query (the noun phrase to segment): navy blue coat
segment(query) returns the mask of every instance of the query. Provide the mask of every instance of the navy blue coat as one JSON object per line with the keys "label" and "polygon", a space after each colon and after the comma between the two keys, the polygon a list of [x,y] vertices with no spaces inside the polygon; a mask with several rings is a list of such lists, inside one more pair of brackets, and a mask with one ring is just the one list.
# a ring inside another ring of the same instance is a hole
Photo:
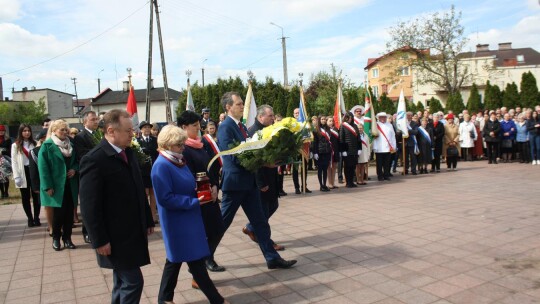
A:
{"label": "navy blue coat", "polygon": [[[256,187],[255,180],[255,174],[247,170],[241,166],[238,159],[232,155],[223,156],[222,183],[221,191],[234,191],[251,190]],[[245,139],[239,127],[231,117],[229,115],[220,125],[217,132],[218,144],[221,151],[225,151],[231,149],[231,147],[240,142],[245,141]],[[248,132],[244,125],[242,125],[247,135]]]}

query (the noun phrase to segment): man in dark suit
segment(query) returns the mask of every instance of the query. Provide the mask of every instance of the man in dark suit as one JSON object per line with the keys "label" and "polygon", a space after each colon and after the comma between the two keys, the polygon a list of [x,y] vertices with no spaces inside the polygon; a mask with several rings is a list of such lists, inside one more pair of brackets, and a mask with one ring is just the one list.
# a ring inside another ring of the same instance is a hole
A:
{"label": "man in dark suit", "polygon": [[207,124],[211,121],[212,121],[210,117],[210,109],[206,108],[203,108],[200,122],[200,126],[201,132],[204,132],[206,130]]}
{"label": "man in dark suit", "polygon": [[130,147],[133,134],[132,122],[127,111],[114,109],[106,113],[103,118],[105,131],[104,138],[98,145],[83,157],[80,166],[80,195],[81,209],[89,235],[92,241],[92,247],[96,250],[99,267],[113,269],[113,278],[112,303],[139,303],[143,289],[144,281],[140,267],[150,263],[148,244],[148,237],[153,231],[153,223],[145,193],[137,158]]}
{"label": "man in dark suit", "polygon": [[410,168],[412,175],[417,175],[417,155],[415,151],[418,148],[416,136],[418,135],[418,129],[419,125],[416,122],[412,121],[412,112],[407,112],[406,114],[408,129],[409,137],[403,140],[406,140],[405,145],[406,152],[405,155],[405,174],[408,174],[409,167]]}
{"label": "man in dark suit", "polygon": [[[275,249],[270,238],[270,229],[267,218],[264,214],[260,197],[260,191],[257,186],[254,173],[248,171],[240,165],[236,157],[230,155],[228,156],[223,156],[222,199],[222,212],[225,228],[226,230],[230,226],[239,207],[241,206],[253,227],[255,235],[261,250],[262,251],[269,269],[282,268],[290,268],[298,261],[294,260],[289,261],[282,259]],[[219,127],[217,137],[220,150],[223,151],[229,150],[231,145],[237,142],[245,141],[248,136],[247,129],[241,122],[244,109],[244,102],[238,93],[234,92],[228,92],[223,95],[221,102],[228,116]]]}
{"label": "man in dark suit", "polygon": [[[80,163],[83,156],[87,154],[97,143],[97,139],[94,134],[98,126],[99,119],[97,115],[94,111],[89,111],[83,114],[83,119],[84,129],[75,136],[74,141],[74,147],[76,152],[77,160]],[[85,243],[90,243],[91,241],[88,235],[86,227],[84,223],[84,217],[83,219],[82,232]]]}
{"label": "man in dark suit", "polygon": [[[279,195],[277,167],[273,166],[266,166],[259,169],[256,174],[256,183],[259,190],[264,214],[268,220],[277,210],[279,205],[278,200]],[[248,130],[249,137],[251,137],[258,131],[274,123],[274,115],[273,108],[268,105],[263,105],[257,108],[257,117],[253,125]],[[253,241],[257,242],[252,225],[248,223],[242,230],[244,234],[247,234]],[[285,249],[285,247],[272,241],[274,249],[280,251]]]}
{"label": "man in dark suit", "polygon": [[141,172],[145,189],[146,194],[149,199],[151,212],[152,217],[155,223],[157,223],[157,208],[156,201],[151,179],[151,172],[153,163],[155,162],[159,154],[157,150],[158,146],[157,142],[157,138],[151,135],[151,132],[153,125],[143,120],[139,125],[139,129],[141,130],[141,136],[137,138],[137,142],[138,142],[144,154],[150,157],[150,161],[145,162],[141,167]]}

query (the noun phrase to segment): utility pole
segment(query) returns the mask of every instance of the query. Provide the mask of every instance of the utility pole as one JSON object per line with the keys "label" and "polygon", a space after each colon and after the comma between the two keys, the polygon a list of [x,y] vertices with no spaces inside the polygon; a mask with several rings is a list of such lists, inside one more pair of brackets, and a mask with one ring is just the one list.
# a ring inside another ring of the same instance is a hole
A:
{"label": "utility pole", "polygon": [[163,75],[164,91],[164,98],[166,114],[166,119],[168,123],[172,122],[172,116],[169,97],[168,96],[168,87],[166,70],[164,52],[162,38],[160,23],[159,13],[157,0],[153,0],[155,10],[157,26],[158,31],[158,35],[160,50],[162,70]]}
{"label": "utility pole", "polygon": [[152,69],[152,60],[153,38],[153,6],[154,5],[150,4],[149,39],[149,46],[147,74],[146,102],[145,100],[146,110],[145,108],[146,114],[145,119],[148,123],[150,120],[150,110],[151,106],[150,95],[152,87],[152,79],[151,75]]}
{"label": "utility pole", "polygon": [[[76,78],[71,78],[71,79],[73,82],[75,93],[76,101],[77,109],[79,105],[77,90],[76,83]],[[73,109],[73,104],[71,104],[72,109],[72,113],[73,117],[75,117]]]}
{"label": "utility pole", "polygon": [[205,69],[204,68],[204,63],[209,59],[204,59],[202,65],[202,87],[204,87],[205,86],[204,81],[204,73]]}
{"label": "utility pole", "polygon": [[288,38],[289,37],[284,37],[283,27],[280,26],[272,22],[269,23],[281,29],[282,35],[282,37],[280,38],[282,42],[283,62],[284,83],[284,87],[287,88],[288,88],[289,85],[288,80],[287,61],[286,48],[286,38]]}

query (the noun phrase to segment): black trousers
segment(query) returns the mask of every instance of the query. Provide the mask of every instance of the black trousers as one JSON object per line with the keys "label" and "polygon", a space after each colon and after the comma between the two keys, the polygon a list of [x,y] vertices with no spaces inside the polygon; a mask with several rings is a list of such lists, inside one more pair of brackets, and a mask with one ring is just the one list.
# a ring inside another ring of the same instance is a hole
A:
{"label": "black trousers", "polygon": [[456,168],[457,166],[457,164],[458,156],[447,156],[446,160],[447,164],[447,168]]}
{"label": "black trousers", "polygon": [[529,143],[528,141],[526,142],[516,142],[518,150],[518,152],[520,156],[520,161],[528,163],[529,162],[531,162],[530,149]]}
{"label": "black trousers", "polygon": [[387,153],[376,153],[376,170],[377,172],[378,180],[382,180],[385,178],[389,178],[390,176],[391,153],[389,152],[385,152]]}
{"label": "black trousers", "polygon": [[441,151],[437,149],[435,149],[434,152],[434,157],[432,161],[432,170],[440,170],[441,155]]}
{"label": "black trousers", "polygon": [[207,259],[213,259],[214,254],[219,243],[225,231],[221,210],[217,202],[214,202],[201,205],[201,214],[202,216],[208,243],[211,255]]}
{"label": "black trousers", "polygon": [[113,269],[113,285],[111,301],[112,304],[136,304],[140,303],[142,293],[144,284],[144,279],[140,268],[136,268],[132,269]]}
{"label": "black trousers", "polygon": [[2,197],[2,198],[10,196],[9,195],[9,178],[6,178],[4,181],[0,182],[0,190]]}
{"label": "black trousers", "polygon": [[498,156],[498,147],[499,143],[497,142],[486,142],[487,148],[487,156],[489,161],[495,161]]}
{"label": "black trousers", "polygon": [[319,160],[316,161],[318,172],[318,179],[321,187],[326,186],[327,180],[327,171],[330,164],[332,154],[330,153],[321,154],[323,153],[319,154]]}
{"label": "black trousers", "polygon": [[410,166],[411,172],[416,173],[417,163],[417,156],[414,152],[414,146],[411,147],[409,146],[406,147],[406,152],[405,157],[406,155],[405,164],[405,171],[406,173],[409,169],[409,164]]}
{"label": "black trousers", "polygon": [[[292,177],[295,189],[298,189],[302,190],[304,184],[307,189],[307,177],[308,163],[309,162],[305,161],[304,168],[305,168],[304,172],[302,172],[302,179],[301,184],[300,186],[299,179],[299,171],[302,171],[301,164],[302,158],[300,158],[300,163],[295,165],[293,165]],[[302,184],[302,188],[300,187]]]}
{"label": "black trousers", "polygon": [[[195,261],[187,262],[189,269],[200,289],[205,295],[211,304],[220,304],[224,302],[224,298],[219,293],[209,276],[203,258]],[[173,301],[174,295],[174,291],[176,287],[180,270],[182,263],[175,263],[171,262],[167,259],[163,269],[163,272],[158,297],[158,303],[163,303],[166,301]]]}
{"label": "black trousers", "polygon": [[68,179],[65,185],[62,206],[53,208],[53,221],[52,225],[53,231],[53,239],[60,239],[60,237],[64,240],[71,240],[73,222],[74,204],[70,184]]}
{"label": "black trousers", "polygon": [[[24,166],[25,173],[27,186],[26,188],[20,188],[21,195],[23,208],[28,220],[34,220],[39,218],[41,206],[39,198],[39,193],[35,193],[34,190],[40,190],[38,189],[32,189],[31,184],[30,177],[29,166]],[[32,215],[32,209],[30,201],[30,197],[32,200],[34,211],[34,215]]]}
{"label": "black trousers", "polygon": [[344,168],[344,172],[347,186],[348,185],[353,185],[354,183],[355,174],[356,166],[358,163],[358,156],[356,155],[348,155],[344,157],[343,156]]}

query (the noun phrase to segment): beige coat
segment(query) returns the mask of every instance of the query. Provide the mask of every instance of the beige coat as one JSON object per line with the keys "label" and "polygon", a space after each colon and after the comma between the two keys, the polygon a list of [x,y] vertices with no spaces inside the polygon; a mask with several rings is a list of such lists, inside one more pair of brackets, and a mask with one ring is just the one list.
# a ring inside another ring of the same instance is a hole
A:
{"label": "beige coat", "polygon": [[445,134],[443,140],[443,157],[446,157],[446,153],[449,143],[450,143],[454,142],[456,145],[458,149],[459,154],[461,157],[461,151],[459,141],[460,136],[459,135],[459,127],[458,125],[454,123],[451,127],[448,121],[444,126],[445,130]]}

